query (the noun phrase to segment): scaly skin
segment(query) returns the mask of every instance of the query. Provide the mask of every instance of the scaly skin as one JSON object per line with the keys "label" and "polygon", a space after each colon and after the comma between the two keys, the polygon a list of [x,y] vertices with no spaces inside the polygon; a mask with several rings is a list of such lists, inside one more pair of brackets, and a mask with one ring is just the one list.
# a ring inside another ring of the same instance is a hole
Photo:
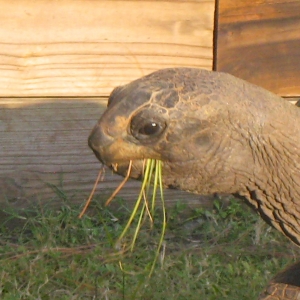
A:
{"label": "scaly skin", "polygon": [[[131,177],[141,178],[143,158],[159,159],[163,161],[163,182],[166,187],[176,188],[199,194],[230,193],[242,198],[256,210],[262,218],[284,234],[295,243],[300,245],[300,132],[298,126],[300,119],[300,109],[283,100],[270,92],[227,74],[198,69],[177,68],[160,70],[126,85],[115,89],[110,96],[108,106],[89,138],[89,144],[101,162],[111,167],[117,167],[117,173],[125,174],[129,160],[133,160],[133,170]],[[293,283],[271,282],[262,299],[275,300],[300,299],[298,291],[296,298],[289,298],[288,294],[294,291]]]}
{"label": "scaly skin", "polygon": [[288,300],[286,299],[293,300],[300,300],[300,293],[299,288],[298,286],[294,286],[281,283],[270,283],[268,287],[260,296],[258,300]]}

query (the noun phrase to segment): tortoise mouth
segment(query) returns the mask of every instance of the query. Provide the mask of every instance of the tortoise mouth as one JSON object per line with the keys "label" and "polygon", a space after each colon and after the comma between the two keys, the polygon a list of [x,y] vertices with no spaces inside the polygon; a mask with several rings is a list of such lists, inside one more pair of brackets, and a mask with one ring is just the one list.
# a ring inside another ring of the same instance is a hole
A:
{"label": "tortoise mouth", "polygon": [[132,178],[138,179],[142,177],[145,163],[145,159],[138,158],[134,159],[122,158],[114,159],[114,157],[110,155],[111,156],[104,155],[98,148],[97,150],[92,147],[91,148],[96,157],[100,162],[101,164],[106,166],[114,172],[120,175],[125,176],[127,175],[130,164],[130,161],[132,161],[130,175],[131,179]]}
{"label": "tortoise mouth", "polygon": [[[143,176],[145,165],[145,160],[141,159],[135,159],[137,160],[132,160],[132,163],[130,173],[130,178],[139,179],[141,179]],[[129,160],[124,161],[112,162],[106,165],[116,173],[120,175],[125,177],[127,174],[130,167],[130,160]]]}

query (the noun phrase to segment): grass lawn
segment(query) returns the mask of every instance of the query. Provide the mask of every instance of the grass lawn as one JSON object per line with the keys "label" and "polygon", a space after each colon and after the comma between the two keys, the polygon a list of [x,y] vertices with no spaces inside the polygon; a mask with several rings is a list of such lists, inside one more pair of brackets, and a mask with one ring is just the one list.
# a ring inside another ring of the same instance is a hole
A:
{"label": "grass lawn", "polygon": [[[212,211],[200,209],[191,210],[178,202],[177,206],[168,210],[168,222],[166,234],[153,275],[148,279],[149,269],[153,261],[159,240],[162,225],[159,221],[161,212],[157,211],[156,221],[153,229],[145,222],[133,252],[125,252],[114,248],[114,243],[122,231],[130,215],[130,211],[122,201],[118,199],[117,209],[105,208],[94,200],[89,211],[82,219],[77,219],[81,208],[65,204],[58,210],[48,209],[25,211],[22,217],[9,213],[1,220],[0,253],[0,299],[8,300],[23,299],[60,299],[124,299],[128,300],[139,299],[179,299],[203,299],[207,300],[220,299],[238,300],[247,299],[255,299],[271,277],[286,265],[300,258],[300,251],[285,238],[263,222],[248,208],[233,200],[229,206],[223,208],[221,202],[216,202]],[[134,223],[130,230],[132,235],[134,231]]]}

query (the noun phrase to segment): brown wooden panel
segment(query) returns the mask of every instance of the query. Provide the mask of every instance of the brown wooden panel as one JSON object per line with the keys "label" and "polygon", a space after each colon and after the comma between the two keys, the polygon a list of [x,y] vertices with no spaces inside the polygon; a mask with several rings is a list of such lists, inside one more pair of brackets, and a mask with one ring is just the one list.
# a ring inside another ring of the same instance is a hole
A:
{"label": "brown wooden panel", "polygon": [[[66,99],[36,98],[0,99],[0,209],[7,208],[21,209],[33,205],[41,205],[60,206],[65,199],[76,204],[84,202],[88,196],[99,171],[100,164],[87,144],[88,136],[106,106],[106,98]],[[115,175],[108,171],[103,182],[99,186],[95,195],[104,201],[122,180],[120,176]],[[166,191],[166,200],[168,204],[173,204],[180,200],[184,200],[187,204],[199,206],[201,202],[199,196],[177,191]],[[131,203],[135,203],[140,187],[140,183],[136,181],[131,181],[120,191],[120,196]]]}
{"label": "brown wooden panel", "polygon": [[114,86],[123,84],[160,68],[168,67],[191,66],[212,69],[212,61],[214,0],[176,1],[133,1],[58,0],[20,0],[14,1],[0,0],[0,96],[6,97],[31,96],[43,97],[48,96],[101,96],[108,95]]}
{"label": "brown wooden panel", "polygon": [[216,46],[215,70],[227,72],[251,82],[260,85],[273,92],[285,96],[300,96],[300,0],[262,0],[258,1],[248,0],[219,0],[217,27]]}

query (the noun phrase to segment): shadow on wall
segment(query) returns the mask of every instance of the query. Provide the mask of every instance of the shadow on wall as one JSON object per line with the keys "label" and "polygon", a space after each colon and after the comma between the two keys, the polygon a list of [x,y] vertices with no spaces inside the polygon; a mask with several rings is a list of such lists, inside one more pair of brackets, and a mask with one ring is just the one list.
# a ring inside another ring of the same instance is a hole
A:
{"label": "shadow on wall", "polygon": [[[56,207],[66,200],[75,204],[82,204],[89,195],[99,170],[100,164],[88,146],[87,141],[88,135],[106,107],[106,99],[95,98],[81,99],[34,99],[0,100],[0,138],[1,142],[0,149],[0,209],[10,208],[19,210],[34,205],[44,206],[45,204]],[[189,205],[198,207],[201,203],[206,206],[211,202],[210,198],[204,198],[200,200],[199,196],[179,191],[168,190],[165,195],[167,204],[175,203],[179,200],[187,201]],[[107,171],[103,182],[101,182],[96,192],[97,198],[105,200],[118,185],[122,178]],[[120,193],[119,196],[133,203],[136,199],[141,183],[134,181],[129,181]]]}

